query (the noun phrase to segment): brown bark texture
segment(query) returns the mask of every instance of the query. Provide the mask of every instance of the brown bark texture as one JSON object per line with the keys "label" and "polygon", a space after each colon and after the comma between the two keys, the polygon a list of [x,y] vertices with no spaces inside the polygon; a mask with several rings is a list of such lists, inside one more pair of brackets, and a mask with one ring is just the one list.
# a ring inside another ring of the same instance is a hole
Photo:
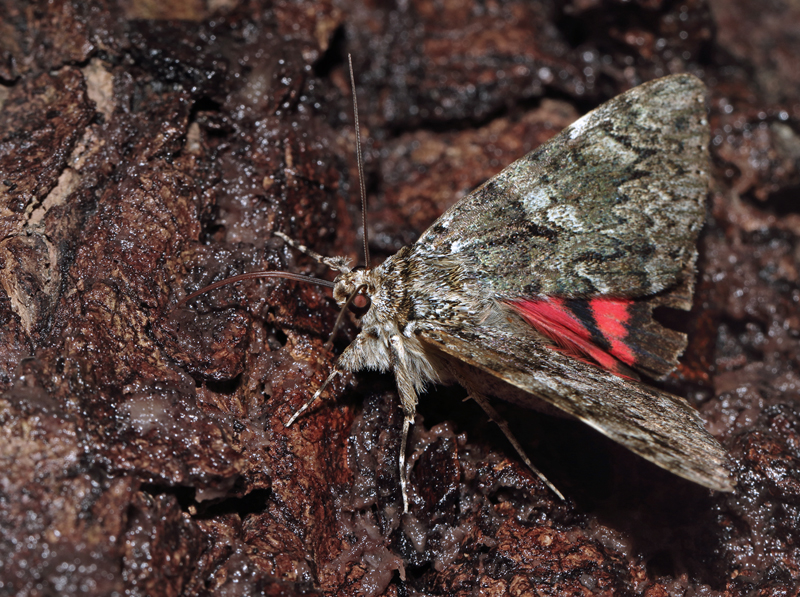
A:
{"label": "brown bark texture", "polygon": [[[691,596],[797,595],[800,590],[800,68],[798,4],[752,0],[409,0],[405,1],[103,0],[1,1],[0,16],[0,595],[389,595],[600,595]],[[329,277],[327,271],[274,235],[279,230],[325,255],[363,255],[347,55],[354,59],[364,148],[373,265],[415,239],[450,204],[601,102],[643,81],[675,72],[694,72],[708,85],[713,172],[694,309],[675,323],[691,337],[687,354],[663,388],[688,398],[729,453],[739,485],[733,494],[713,493],[660,470],[577,423],[498,403],[531,457],[568,498],[561,503],[526,469],[504,438],[459,388],[433,387],[423,396],[410,443],[412,512],[402,516],[397,466],[402,418],[392,376],[366,373],[340,379],[295,425],[283,423],[313,393],[358,327],[348,319],[329,352],[324,346],[338,312],[325,288],[284,280],[260,280],[224,287],[173,311],[186,294],[228,276],[267,268]]]}

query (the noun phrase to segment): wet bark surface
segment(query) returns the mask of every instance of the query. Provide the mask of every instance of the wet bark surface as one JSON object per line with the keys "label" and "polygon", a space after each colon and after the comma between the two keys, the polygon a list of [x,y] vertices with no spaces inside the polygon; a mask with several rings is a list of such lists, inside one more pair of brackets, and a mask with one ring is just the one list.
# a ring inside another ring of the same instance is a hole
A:
{"label": "wet bark surface", "polygon": [[[2,2],[0,11],[0,595],[506,595],[795,595],[800,587],[800,92],[796,6],[745,1],[407,2],[167,2]],[[263,269],[329,275],[274,234],[279,230],[325,255],[361,256],[359,200],[346,54],[354,56],[365,156],[373,264],[413,241],[445,207],[596,105],[642,81],[674,72],[696,73],[708,84],[713,168],[694,310],[676,322],[691,338],[681,366],[661,387],[690,399],[729,452],[739,486],[733,494],[715,494],[661,471],[577,423],[498,404],[534,461],[568,497],[561,503],[524,467],[503,437],[459,388],[432,387],[424,397],[410,443],[412,513],[402,516],[397,466],[402,418],[392,376],[366,373],[334,381],[328,394],[290,428],[283,422],[313,394],[357,327],[348,320],[329,352],[324,346],[338,313],[327,289],[285,280],[261,280],[224,287],[174,309],[186,294],[227,276]]]}

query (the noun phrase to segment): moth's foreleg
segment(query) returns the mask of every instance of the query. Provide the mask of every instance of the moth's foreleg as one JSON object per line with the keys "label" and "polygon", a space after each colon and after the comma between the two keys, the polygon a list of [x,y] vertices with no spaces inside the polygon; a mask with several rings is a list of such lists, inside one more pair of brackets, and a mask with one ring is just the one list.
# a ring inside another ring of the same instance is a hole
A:
{"label": "moth's foreleg", "polygon": [[318,262],[326,265],[332,269],[341,272],[350,272],[349,259],[345,257],[327,257],[320,254],[279,231],[275,231],[275,235],[283,240],[292,247],[306,254]]}
{"label": "moth's foreleg", "polygon": [[322,393],[332,380],[343,372],[339,368],[334,368],[328,377],[319,388],[305,404],[296,411],[293,414],[285,424],[286,427],[291,426],[299,417],[303,412],[305,412]]}
{"label": "moth's foreleg", "polygon": [[492,406],[486,397],[476,392],[470,392],[469,398],[471,398],[480,405],[487,414],[491,421],[495,422],[518,453],[524,462],[545,484],[549,489],[563,501],[567,501],[561,493],[532,463],[516,438],[512,433],[507,423]]}
{"label": "moth's foreleg", "polygon": [[389,358],[380,359],[376,358],[377,351],[370,351],[368,336],[362,332],[354,340],[342,353],[338,358],[331,373],[319,388],[307,402],[290,417],[285,426],[291,426],[303,412],[307,410],[336,376],[346,372],[350,373],[367,368],[386,370],[389,366]]}

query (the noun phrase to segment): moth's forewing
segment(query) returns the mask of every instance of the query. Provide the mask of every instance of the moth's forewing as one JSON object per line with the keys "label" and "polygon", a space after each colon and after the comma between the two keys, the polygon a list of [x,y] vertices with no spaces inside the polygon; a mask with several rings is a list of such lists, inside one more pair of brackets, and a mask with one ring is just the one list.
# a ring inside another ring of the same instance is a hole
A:
{"label": "moth's forewing", "polygon": [[594,296],[638,297],[651,295],[679,283],[696,256],[695,244],[704,220],[704,202],[707,191],[709,130],[706,117],[705,88],[700,80],[690,75],[674,75],[646,83],[614,98],[572,124],[556,137],[511,165],[444,213],[421,237],[413,249],[421,255],[448,255],[471,265],[484,276],[487,286],[498,296],[552,295],[568,298],[586,298]]}
{"label": "moth's forewing", "polygon": [[715,490],[730,491],[733,486],[725,466],[727,459],[726,451],[704,428],[698,413],[682,398],[659,391],[637,382],[624,379],[593,365],[576,360],[545,347],[530,336],[490,327],[479,327],[471,329],[448,329],[431,327],[420,332],[420,337],[433,348],[527,392],[588,424],[639,455],[680,476]]}

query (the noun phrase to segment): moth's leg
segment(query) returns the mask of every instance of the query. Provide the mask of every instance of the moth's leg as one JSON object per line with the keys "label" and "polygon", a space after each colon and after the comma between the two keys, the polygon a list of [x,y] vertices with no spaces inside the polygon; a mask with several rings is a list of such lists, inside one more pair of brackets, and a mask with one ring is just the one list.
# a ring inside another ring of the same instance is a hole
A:
{"label": "moth's leg", "polygon": [[342,272],[349,272],[350,270],[348,257],[326,257],[299,243],[280,231],[275,231],[275,235],[283,240],[292,247],[306,254],[318,262],[326,265],[335,270]]}
{"label": "moth's leg", "polygon": [[390,337],[391,358],[404,415],[399,463],[400,481],[404,513],[409,513],[408,485],[406,461],[406,454],[409,431],[414,421],[418,399],[412,378],[405,363],[407,358],[402,336],[395,334]]}
{"label": "moth's leg", "polygon": [[563,501],[567,501],[561,493],[532,463],[524,451],[521,445],[512,433],[507,423],[492,406],[486,397],[478,393],[471,392],[469,397],[479,404],[487,414],[491,420],[495,422],[518,453],[524,462],[545,484],[549,489]]}
{"label": "moth's leg", "polygon": [[343,372],[339,368],[334,368],[328,377],[319,388],[305,404],[296,411],[293,414],[285,424],[285,428],[291,426],[299,417],[304,412],[305,412],[322,393],[332,380]]}
{"label": "moth's leg", "polygon": [[406,457],[407,441],[411,425],[414,420],[414,413],[405,413],[403,423],[401,445],[399,460],[400,479],[401,491],[403,502],[403,513],[409,513],[409,503],[407,490]]}
{"label": "moth's leg", "polygon": [[382,372],[386,372],[392,369],[393,364],[390,352],[386,350],[383,344],[370,337],[370,329],[363,329],[338,357],[336,363],[336,367],[344,372],[356,372],[364,369],[375,370]]}
{"label": "moth's leg", "polygon": [[292,425],[302,413],[306,411],[321,394],[335,377],[344,373],[357,371],[369,367],[377,368],[381,370],[387,370],[389,366],[388,359],[385,363],[379,362],[374,362],[369,360],[370,353],[367,348],[367,336],[362,332],[355,339],[343,352],[339,357],[331,373],[321,386],[303,406],[295,412],[285,424],[287,427]]}

